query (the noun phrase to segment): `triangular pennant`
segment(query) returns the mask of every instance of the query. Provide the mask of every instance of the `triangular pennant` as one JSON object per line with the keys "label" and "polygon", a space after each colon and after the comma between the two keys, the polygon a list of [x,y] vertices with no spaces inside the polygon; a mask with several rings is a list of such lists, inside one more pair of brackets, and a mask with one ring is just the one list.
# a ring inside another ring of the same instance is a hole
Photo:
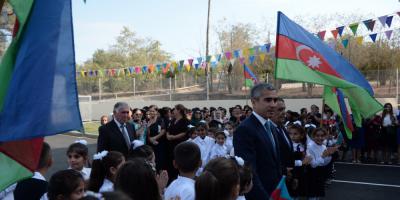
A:
{"label": "triangular pennant", "polygon": [[216,57],[217,62],[220,62],[221,58],[221,54],[217,54]]}
{"label": "triangular pennant", "polygon": [[157,64],[156,67],[157,72],[160,72],[161,70],[161,64]]}
{"label": "triangular pennant", "polygon": [[247,49],[243,49],[242,52],[243,56],[242,54],[243,57],[248,57],[249,55],[249,50]]}
{"label": "triangular pennant", "polygon": [[233,59],[230,59],[230,62],[233,67],[234,64],[236,59],[235,58],[231,58]]}
{"label": "triangular pennant", "polygon": [[175,68],[178,66],[177,62],[175,61],[172,62],[172,67]]}
{"label": "triangular pennant", "polygon": [[230,60],[232,57],[232,53],[228,51],[226,53],[225,51],[225,56],[227,60]]}
{"label": "triangular pennant", "polygon": [[318,37],[322,40],[324,40],[325,35],[326,31],[325,30],[323,31],[318,32]]}
{"label": "triangular pennant", "polygon": [[254,55],[250,55],[252,56],[249,56],[249,60],[250,64],[253,64],[255,60],[255,56]]}
{"label": "triangular pennant", "polygon": [[142,73],[144,74],[148,72],[148,67],[147,66],[143,66],[142,69]]}
{"label": "triangular pennant", "polygon": [[373,31],[374,26],[375,24],[375,20],[370,19],[368,20],[363,21],[364,24],[369,31]]}
{"label": "triangular pennant", "polygon": [[353,35],[356,35],[358,27],[359,24],[357,23],[352,23],[354,24],[350,24],[349,26],[352,31]]}
{"label": "triangular pennant", "polygon": [[183,68],[184,64],[184,60],[180,60],[179,63],[179,67],[182,68]]}
{"label": "triangular pennant", "polygon": [[188,64],[184,66],[186,67],[185,68],[187,72],[190,72],[191,68],[192,67]]}
{"label": "triangular pennant", "polygon": [[136,65],[135,70],[136,74],[140,74],[141,70],[141,68],[137,66]]}
{"label": "triangular pennant", "polygon": [[203,60],[202,57],[199,57],[197,58],[198,64],[201,64],[202,60]]}
{"label": "triangular pennant", "polygon": [[199,67],[199,64],[197,62],[195,65],[195,66],[196,71]]}
{"label": "triangular pennant", "polygon": [[385,34],[388,40],[390,40],[393,30],[387,30],[389,31],[385,31]]}
{"label": "triangular pennant", "polygon": [[245,60],[245,57],[240,57],[239,59],[241,64],[243,65]]}
{"label": "triangular pennant", "polygon": [[216,68],[217,67],[217,63],[218,62],[215,61],[211,62],[211,66],[212,68]]}
{"label": "triangular pennant", "polygon": [[129,76],[130,74],[128,68],[124,68],[124,72],[126,76]]}
{"label": "triangular pennant", "polygon": [[357,44],[361,45],[363,41],[363,36],[360,36],[356,37]]}
{"label": "triangular pennant", "polygon": [[188,59],[188,62],[190,66],[194,66],[192,65],[193,63],[193,59],[191,58],[192,59]]}
{"label": "triangular pennant", "polygon": [[85,71],[81,71],[81,77],[85,77]]}
{"label": "triangular pennant", "polygon": [[263,54],[259,54],[260,59],[262,63],[264,63],[265,57],[267,55]]}
{"label": "triangular pennant", "polygon": [[343,41],[342,39],[342,45],[345,47],[343,48],[347,48],[349,41],[348,39],[344,39]]}
{"label": "triangular pennant", "polygon": [[388,18],[387,16],[386,23],[390,29],[392,22],[393,16],[389,16]]}
{"label": "triangular pennant", "polygon": [[270,52],[271,43],[266,43],[268,44],[265,44],[266,51],[267,53]]}
{"label": "triangular pennant", "polygon": [[249,55],[254,55],[255,53],[255,49],[253,48],[249,48],[248,51],[249,51]]}
{"label": "triangular pennant", "polygon": [[400,11],[396,13],[399,15],[400,17]]}
{"label": "triangular pennant", "polygon": [[240,53],[238,52],[241,50],[235,50],[234,52],[234,56],[235,58],[239,58],[240,57]]}
{"label": "triangular pennant", "polygon": [[338,31],[337,29],[333,29],[335,30],[331,30],[332,36],[333,34],[334,39],[337,39]]}
{"label": "triangular pennant", "polygon": [[209,63],[210,63],[211,57],[209,54],[207,57],[206,55],[206,62]]}
{"label": "triangular pennant", "polygon": [[373,33],[375,34],[371,34],[369,35],[372,41],[375,43],[377,35],[377,33]]}
{"label": "triangular pennant", "polygon": [[344,26],[339,26],[341,27],[337,27],[336,30],[337,30],[340,37],[342,36],[344,28],[346,27]]}
{"label": "triangular pennant", "polygon": [[166,69],[167,67],[167,63],[163,63],[162,67],[163,65],[163,69]]}
{"label": "triangular pennant", "polygon": [[258,54],[259,52],[260,46],[254,46],[254,50],[255,52],[253,53]]}
{"label": "triangular pennant", "polygon": [[385,16],[378,17],[378,19],[383,27],[385,27],[386,23],[387,15],[383,15]]}

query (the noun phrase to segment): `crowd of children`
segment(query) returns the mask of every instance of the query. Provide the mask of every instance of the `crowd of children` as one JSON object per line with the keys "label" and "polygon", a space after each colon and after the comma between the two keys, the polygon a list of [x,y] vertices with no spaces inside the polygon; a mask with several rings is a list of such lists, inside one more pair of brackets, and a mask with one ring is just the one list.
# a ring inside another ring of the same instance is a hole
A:
{"label": "crowd of children", "polygon": [[[46,142],[44,144],[39,165],[34,177],[20,182],[0,194],[0,198],[11,199],[23,199],[28,195],[37,199],[120,199],[178,200],[191,199],[201,200],[218,199],[223,200],[246,199],[244,195],[252,189],[252,166],[239,157],[234,156],[233,140],[235,128],[253,112],[250,106],[236,106],[229,109],[230,115],[229,119],[225,108],[195,108],[179,114],[189,122],[183,127],[175,127],[185,131],[184,141],[174,144],[172,161],[164,151],[168,147],[167,132],[174,121],[170,108],[159,109],[155,106],[132,110],[132,124],[141,135],[133,142],[128,157],[117,151],[104,151],[96,153],[91,160],[86,142],[80,139],[69,146],[66,153],[69,167],[52,175],[48,183],[43,177],[52,163],[50,147]],[[323,109],[323,113],[319,113],[317,106],[313,105],[310,112],[303,108],[300,114],[291,111],[287,111],[285,128],[288,132],[293,145],[291,169],[284,169],[287,175],[287,185],[290,195],[295,198],[317,199],[325,195],[325,189],[334,175],[334,161],[341,158],[347,144],[355,146],[354,141],[346,139],[343,126],[340,121],[328,107]],[[367,121],[364,130],[370,131],[378,128],[384,132],[383,138],[393,140],[393,129],[398,123],[391,107],[385,105],[385,110],[380,120],[376,117]],[[172,178],[168,168],[169,163],[179,174],[176,179]],[[353,157],[357,163],[360,153],[356,147]],[[394,144],[387,144],[388,159]],[[103,116],[100,123],[105,124],[109,120],[109,116]],[[357,139],[357,135],[358,128],[353,136]],[[367,154],[372,156],[375,152]]]}

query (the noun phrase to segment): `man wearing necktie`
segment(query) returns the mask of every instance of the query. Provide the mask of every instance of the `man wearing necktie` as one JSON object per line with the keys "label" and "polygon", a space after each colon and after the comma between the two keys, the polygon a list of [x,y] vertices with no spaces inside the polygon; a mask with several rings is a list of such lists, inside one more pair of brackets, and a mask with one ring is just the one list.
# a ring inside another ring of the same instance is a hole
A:
{"label": "man wearing necktie", "polygon": [[136,135],[135,131],[132,126],[128,125],[127,123],[130,119],[130,108],[128,104],[124,102],[119,102],[114,105],[113,114],[113,120],[104,125],[99,128],[99,135],[97,145],[97,152],[100,152],[104,150],[111,151],[118,151],[122,153],[126,158],[131,148],[131,142],[136,139]]}
{"label": "man wearing necktie", "polygon": [[277,103],[276,109],[276,113],[272,119],[274,126],[279,145],[280,151],[280,156],[281,162],[282,172],[284,175],[288,175],[288,170],[289,170],[294,167],[294,161],[292,151],[293,153],[293,144],[285,127],[284,128],[285,118],[285,113],[286,108],[284,100],[282,98],[278,98]]}
{"label": "man wearing necktie", "polygon": [[233,140],[235,155],[242,157],[246,161],[250,163],[253,171],[253,187],[251,191],[245,195],[247,200],[267,200],[280,181],[282,174],[280,163],[279,143],[272,122],[269,120],[275,115],[278,97],[277,92],[273,86],[264,82],[253,87],[250,92],[251,100],[253,108],[253,113],[241,123],[234,133]]}

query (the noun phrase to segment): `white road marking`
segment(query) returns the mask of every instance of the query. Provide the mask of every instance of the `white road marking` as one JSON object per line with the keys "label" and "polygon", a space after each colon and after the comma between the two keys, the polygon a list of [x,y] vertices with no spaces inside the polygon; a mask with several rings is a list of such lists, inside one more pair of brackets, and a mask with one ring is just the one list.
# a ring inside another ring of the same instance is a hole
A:
{"label": "white road marking", "polygon": [[375,186],[388,187],[393,187],[400,188],[400,185],[383,184],[376,183],[362,182],[351,181],[339,180],[338,180],[332,180],[332,182],[347,183],[354,184],[369,185]]}

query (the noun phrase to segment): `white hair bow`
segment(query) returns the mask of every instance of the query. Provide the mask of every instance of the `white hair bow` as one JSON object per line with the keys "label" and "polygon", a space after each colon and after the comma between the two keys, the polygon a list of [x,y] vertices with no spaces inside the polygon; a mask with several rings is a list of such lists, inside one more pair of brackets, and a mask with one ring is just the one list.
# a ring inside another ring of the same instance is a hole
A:
{"label": "white hair bow", "polygon": [[236,161],[239,165],[243,167],[244,165],[244,161],[241,157],[237,156],[234,157]]}
{"label": "white hair bow", "polygon": [[132,146],[132,150],[133,150],[139,147],[145,145],[143,144],[145,143],[140,140],[134,140],[134,142],[133,140],[131,144]]}
{"label": "white hair bow", "polygon": [[87,141],[83,139],[79,140],[77,140],[73,143],[79,143],[84,145],[87,146]]}
{"label": "white hair bow", "polygon": [[300,126],[302,125],[300,121],[298,120],[292,123],[295,124],[296,124]]}
{"label": "white hair bow", "polygon": [[307,128],[311,127],[316,128],[316,125],[312,124],[307,124],[306,123],[305,128]]}
{"label": "white hair bow", "polygon": [[108,151],[104,150],[103,151],[96,154],[94,154],[93,159],[94,160],[102,160],[102,158],[104,158],[108,153]]}

